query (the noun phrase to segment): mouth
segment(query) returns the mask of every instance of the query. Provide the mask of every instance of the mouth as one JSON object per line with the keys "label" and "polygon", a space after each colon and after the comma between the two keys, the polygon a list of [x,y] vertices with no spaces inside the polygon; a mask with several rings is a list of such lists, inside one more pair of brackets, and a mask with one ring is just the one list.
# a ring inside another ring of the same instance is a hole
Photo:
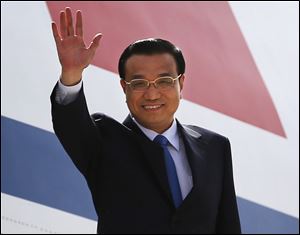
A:
{"label": "mouth", "polygon": [[164,105],[165,104],[158,104],[154,105],[142,105],[143,109],[146,111],[156,111],[161,109]]}

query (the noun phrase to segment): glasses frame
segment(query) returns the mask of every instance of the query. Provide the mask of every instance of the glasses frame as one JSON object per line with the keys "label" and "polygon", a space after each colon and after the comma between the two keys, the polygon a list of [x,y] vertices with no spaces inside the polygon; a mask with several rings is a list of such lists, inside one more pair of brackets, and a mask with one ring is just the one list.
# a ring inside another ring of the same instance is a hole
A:
{"label": "glasses frame", "polygon": [[[173,86],[175,82],[175,81],[179,79],[182,75],[183,74],[179,74],[178,76],[174,78],[170,76],[165,76],[159,77],[152,81],[151,81],[144,79],[134,79],[129,82],[128,82],[124,80],[125,84],[129,86],[132,91],[137,92],[143,92],[147,90],[148,88],[149,90],[150,85],[153,84],[156,89],[160,89],[156,86],[156,81],[162,78],[167,77],[171,78],[173,82]],[[144,90],[136,90],[132,89],[131,84],[134,81],[146,81],[147,83],[147,88]]]}

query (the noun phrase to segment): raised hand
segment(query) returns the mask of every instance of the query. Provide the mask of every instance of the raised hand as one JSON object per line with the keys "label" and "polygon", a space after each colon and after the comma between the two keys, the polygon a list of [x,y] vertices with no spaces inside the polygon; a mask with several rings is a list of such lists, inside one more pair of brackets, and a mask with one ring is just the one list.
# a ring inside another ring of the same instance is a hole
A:
{"label": "raised hand", "polygon": [[68,6],[65,10],[60,12],[60,34],[57,26],[55,22],[52,22],[52,28],[53,34],[56,44],[59,59],[62,67],[61,82],[65,85],[69,86],[77,84],[81,80],[83,71],[90,63],[95,53],[102,35],[101,33],[96,34],[93,39],[88,48],[86,46],[84,42],[83,37],[82,16],[81,11],[76,11],[76,17],[75,32],[74,29],[71,10]]}

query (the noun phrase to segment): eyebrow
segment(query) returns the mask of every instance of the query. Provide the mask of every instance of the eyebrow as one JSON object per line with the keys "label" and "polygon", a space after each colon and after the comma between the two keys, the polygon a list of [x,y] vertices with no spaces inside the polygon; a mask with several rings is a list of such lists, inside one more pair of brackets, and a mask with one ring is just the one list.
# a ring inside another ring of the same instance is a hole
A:
{"label": "eyebrow", "polygon": [[159,77],[166,76],[172,76],[172,74],[168,72],[163,73],[159,74]]}
{"label": "eyebrow", "polygon": [[[131,80],[136,79],[145,79],[145,76],[144,76],[140,74],[136,74],[131,76]],[[172,76],[172,74],[168,72],[164,72],[164,73],[157,74],[159,75],[156,77],[171,76]]]}
{"label": "eyebrow", "polygon": [[139,74],[136,74],[131,76],[131,80],[136,79],[144,79],[144,76]]}

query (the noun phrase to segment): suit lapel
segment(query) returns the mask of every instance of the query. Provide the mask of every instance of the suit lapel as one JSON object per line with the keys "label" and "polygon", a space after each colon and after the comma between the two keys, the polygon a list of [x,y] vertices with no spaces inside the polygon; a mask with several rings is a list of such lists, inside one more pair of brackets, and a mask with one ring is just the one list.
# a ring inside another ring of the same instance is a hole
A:
{"label": "suit lapel", "polygon": [[151,141],[141,130],[134,122],[130,116],[129,114],[123,123],[123,124],[131,130],[132,130],[133,134],[133,135],[138,143],[140,148],[143,153],[143,156],[146,161],[148,166],[150,166],[151,173],[153,174],[155,179],[163,193],[167,198],[172,205],[173,205],[173,203],[171,193],[168,182],[165,166],[163,152],[162,148],[161,148],[156,144]]}
{"label": "suit lapel", "polygon": [[[193,187],[191,191],[185,199],[183,204],[179,208],[183,207],[191,202],[194,196],[199,194],[205,184],[207,167],[206,168],[207,161],[207,157],[206,152],[207,144],[201,134],[186,126],[181,125],[176,119],[177,122],[178,130],[183,140],[185,148],[188,161],[191,168],[193,180]],[[150,140],[148,138],[140,129],[134,122],[129,114],[123,123],[123,124],[131,130],[143,153],[143,156],[151,170],[152,173],[163,193],[171,204],[174,205],[172,199],[171,192],[169,186],[167,177],[162,149]]]}
{"label": "suit lapel", "polygon": [[193,195],[198,194],[202,189],[205,184],[207,167],[206,168],[207,160],[207,156],[206,152],[207,144],[201,134],[186,126],[181,125],[177,120],[179,133],[180,133],[183,140],[186,152],[187,158],[189,162],[191,168],[193,179],[193,188],[184,201],[187,202],[193,198]]}

